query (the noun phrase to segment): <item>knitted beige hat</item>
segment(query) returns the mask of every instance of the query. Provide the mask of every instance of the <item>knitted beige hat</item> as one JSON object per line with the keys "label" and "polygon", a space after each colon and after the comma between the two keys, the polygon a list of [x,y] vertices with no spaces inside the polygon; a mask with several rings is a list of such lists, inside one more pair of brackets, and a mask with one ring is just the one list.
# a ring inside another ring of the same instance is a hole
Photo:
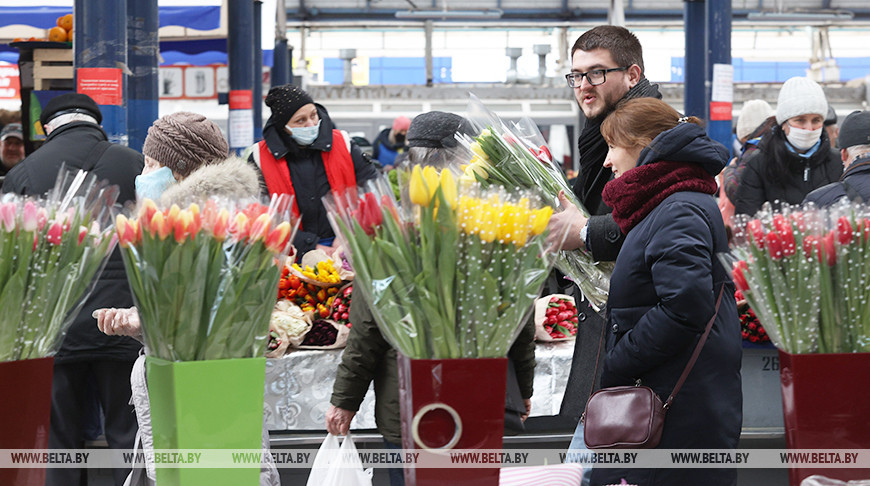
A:
{"label": "knitted beige hat", "polygon": [[775,114],[774,110],[765,100],[755,99],[744,103],[739,115],[736,128],[736,136],[741,140],[749,135],[766,120]]}
{"label": "knitted beige hat", "polygon": [[158,119],[149,129],[142,150],[143,154],[168,167],[183,178],[201,166],[224,159],[228,156],[229,149],[228,144],[217,125],[201,115],[189,112],[177,112]]}

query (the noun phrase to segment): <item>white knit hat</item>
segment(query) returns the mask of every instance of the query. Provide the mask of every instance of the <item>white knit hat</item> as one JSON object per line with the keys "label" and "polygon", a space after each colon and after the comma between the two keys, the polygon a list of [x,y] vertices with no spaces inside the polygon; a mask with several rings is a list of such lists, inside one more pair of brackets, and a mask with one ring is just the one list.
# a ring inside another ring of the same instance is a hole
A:
{"label": "white knit hat", "polygon": [[766,120],[770,117],[774,115],[774,110],[765,100],[755,99],[744,103],[739,115],[736,130],[736,134],[739,140],[748,136]]}
{"label": "white knit hat", "polygon": [[787,80],[783,85],[779,93],[776,112],[777,123],[781,125],[791,118],[806,114],[818,114],[825,118],[828,111],[828,105],[823,91],[820,85],[811,79],[804,77],[794,77]]}

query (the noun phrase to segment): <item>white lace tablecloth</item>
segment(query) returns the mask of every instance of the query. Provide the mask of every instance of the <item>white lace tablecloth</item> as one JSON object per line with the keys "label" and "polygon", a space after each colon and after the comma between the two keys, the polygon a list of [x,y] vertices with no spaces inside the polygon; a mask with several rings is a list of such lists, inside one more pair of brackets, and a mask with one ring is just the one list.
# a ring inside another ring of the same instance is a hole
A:
{"label": "white lace tablecloth", "polygon": [[[343,350],[295,350],[281,358],[266,360],[265,421],[270,430],[316,431],[325,430],[325,414],[328,407],[336,372]],[[536,347],[536,364],[531,416],[549,416],[558,414],[570,370],[574,340],[556,343],[539,343]],[[371,386],[351,426],[352,429],[374,429],[374,395]]]}

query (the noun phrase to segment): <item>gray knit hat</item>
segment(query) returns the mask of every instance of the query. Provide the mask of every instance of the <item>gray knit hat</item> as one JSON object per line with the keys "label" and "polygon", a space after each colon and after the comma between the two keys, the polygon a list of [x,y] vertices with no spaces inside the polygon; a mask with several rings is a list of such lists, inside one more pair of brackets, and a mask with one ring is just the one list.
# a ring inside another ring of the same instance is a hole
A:
{"label": "gray knit hat", "polygon": [[466,119],[456,114],[438,111],[433,111],[421,114],[414,118],[408,130],[406,138],[409,147],[442,148],[450,148],[458,145],[454,135],[457,132],[474,135],[473,128]]}
{"label": "gray knit hat", "polygon": [[825,118],[828,112],[828,104],[824,93],[820,85],[807,77],[794,77],[787,80],[781,88],[778,97],[776,112],[777,123],[781,125],[791,118],[802,115],[811,114],[818,114]]}
{"label": "gray knit hat", "polygon": [[184,177],[200,167],[227,157],[229,150],[228,144],[217,125],[201,115],[189,112],[177,112],[158,119],[149,129],[142,150],[143,154],[155,160]]}
{"label": "gray knit hat", "polygon": [[271,118],[278,126],[285,126],[290,119],[301,107],[314,102],[310,95],[300,88],[289,84],[271,88],[268,93],[265,99],[265,104],[271,109],[272,113]]}

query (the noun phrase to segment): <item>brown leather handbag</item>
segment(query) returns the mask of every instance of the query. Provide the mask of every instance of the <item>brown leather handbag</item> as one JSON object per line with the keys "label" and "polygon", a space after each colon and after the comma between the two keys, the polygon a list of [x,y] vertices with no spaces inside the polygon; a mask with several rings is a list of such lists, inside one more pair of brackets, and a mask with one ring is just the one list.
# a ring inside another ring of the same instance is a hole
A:
{"label": "brown leather handbag", "polygon": [[710,332],[719,310],[724,289],[724,284],[718,295],[714,313],[701,336],[689,361],[667,400],[664,404],[651,388],[640,385],[640,380],[633,386],[623,386],[600,389],[591,395],[580,421],[584,424],[584,437],[587,447],[591,449],[614,449],[623,448],[636,449],[655,448],[660,442],[666,413],[694,365]]}

